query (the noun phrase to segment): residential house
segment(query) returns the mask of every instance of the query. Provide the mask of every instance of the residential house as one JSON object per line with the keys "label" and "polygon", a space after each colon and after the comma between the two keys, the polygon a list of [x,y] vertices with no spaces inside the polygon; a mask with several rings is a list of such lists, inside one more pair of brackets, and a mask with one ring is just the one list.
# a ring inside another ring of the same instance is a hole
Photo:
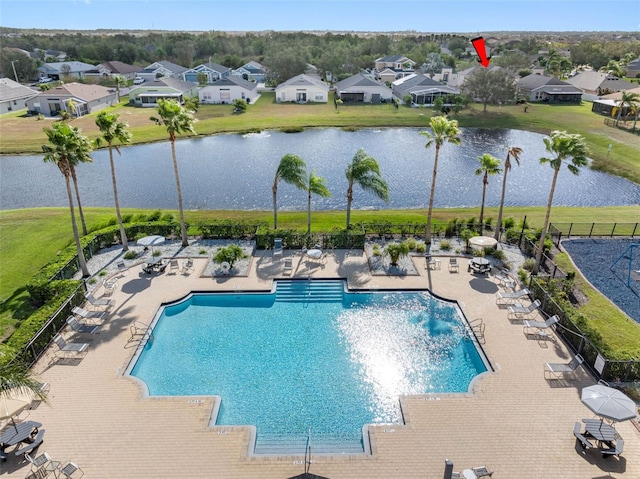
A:
{"label": "residential house", "polygon": [[254,81],[258,83],[266,83],[266,68],[259,63],[254,61],[251,61],[233,71],[232,70],[231,75],[236,75],[250,81]]}
{"label": "residential house", "polygon": [[314,102],[321,102],[326,103],[328,100],[329,87],[319,79],[305,74],[300,74],[278,85],[275,90],[276,98],[276,102],[295,102],[299,103]]}
{"label": "residential house", "polygon": [[567,79],[566,82],[584,90],[583,100],[593,101],[604,95],[634,88],[636,85],[621,79],[608,73],[592,71],[583,71],[572,77]]}
{"label": "residential house", "polygon": [[582,98],[583,90],[575,86],[555,78],[555,77],[537,74],[531,74],[518,79],[518,93],[531,102],[566,103],[580,103]]}
{"label": "residential house", "polygon": [[45,63],[37,68],[42,76],[50,78],[54,80],[59,80],[66,76],[68,76],[79,79],[84,78],[86,72],[95,69],[95,65],[93,65],[78,61],[71,61],[67,62],[63,62]]}
{"label": "residential house", "polygon": [[[375,60],[375,69],[377,73],[376,78],[378,78],[385,82],[388,81],[393,81],[398,78],[406,76],[414,72],[416,62],[402,55],[387,55],[389,56],[382,57]],[[390,71],[395,72],[395,77],[390,80]]]}
{"label": "residential house", "polygon": [[183,73],[188,70],[188,68],[166,61],[158,61],[160,62],[155,62],[149,65],[137,73],[137,76],[142,78],[148,82],[161,78],[172,78],[183,79]]}
{"label": "residential house", "polygon": [[199,89],[199,99],[202,104],[228,104],[232,103],[237,99],[242,99],[250,103],[254,103],[259,97],[258,88],[257,83],[246,80],[236,75],[231,75],[216,81]]}
{"label": "residential house", "polygon": [[0,78],[0,115],[13,111],[21,110],[26,108],[26,101],[31,98],[37,95],[38,91],[33,90],[18,83],[8,78]]}
{"label": "residential house", "polygon": [[36,48],[33,52],[28,55],[37,60],[50,61],[52,60],[60,62],[64,62],[67,58],[67,54],[62,51],[48,49],[44,50]]}
{"label": "residential house", "polygon": [[[464,83],[465,79],[479,70],[484,69],[491,71],[502,68],[499,66],[491,65],[487,68],[483,67],[483,66],[479,64],[456,73],[452,73],[448,78],[447,85],[457,89],[460,89]],[[434,80],[438,77],[434,76]]]}
{"label": "residential house", "polygon": [[68,83],[40,93],[27,101],[27,107],[30,113],[35,114],[42,114],[46,116],[54,116],[63,111],[67,111],[76,116],[81,116],[98,111],[109,106],[113,106],[118,103],[117,96],[115,89],[105,87],[98,85],[74,83]]}
{"label": "residential house", "polygon": [[87,71],[83,74],[87,77],[93,76],[94,77],[109,77],[118,75],[126,79],[133,80],[142,69],[141,67],[131,65],[118,61],[110,61],[98,65],[92,70]]}
{"label": "residential house", "polygon": [[638,58],[628,63],[626,67],[627,69],[627,74],[626,72],[627,77],[636,78],[640,78],[640,58]]}
{"label": "residential house", "polygon": [[358,73],[335,84],[336,96],[344,102],[357,103],[379,103],[392,100],[392,90],[380,81],[376,80],[370,75],[362,73]]}
{"label": "residential house", "polygon": [[444,85],[428,77],[421,74],[415,74],[402,78],[393,82],[393,96],[403,103],[405,96],[410,95],[412,98],[412,105],[431,105],[439,97],[447,97],[460,94],[459,90],[448,85]]}
{"label": "residential house", "polygon": [[[611,117],[612,116],[617,116],[618,110],[622,96],[622,92],[617,92],[615,93],[607,94],[598,99],[593,101],[592,112]],[[621,115],[622,118],[633,115],[632,109],[625,105]],[[624,92],[640,94],[640,86],[626,91]]]}
{"label": "residential house", "polygon": [[136,106],[147,107],[156,107],[158,99],[173,99],[182,104],[186,98],[191,98],[198,97],[198,85],[192,82],[188,82],[175,78],[161,78],[154,81],[148,81],[142,84],[132,87],[129,93],[129,103]]}
{"label": "residential house", "polygon": [[199,83],[198,76],[202,74],[206,75],[208,85],[221,79],[228,77],[231,72],[230,68],[211,62],[199,65],[182,73],[182,78],[188,82]]}

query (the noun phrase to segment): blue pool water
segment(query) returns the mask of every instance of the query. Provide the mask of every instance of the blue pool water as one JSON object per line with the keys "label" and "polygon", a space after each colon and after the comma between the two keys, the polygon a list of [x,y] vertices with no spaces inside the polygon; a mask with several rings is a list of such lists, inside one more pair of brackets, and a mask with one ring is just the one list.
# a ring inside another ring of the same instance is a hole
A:
{"label": "blue pool water", "polygon": [[217,395],[222,398],[216,425],[255,425],[257,429],[255,453],[270,453],[283,446],[289,452],[302,452],[310,428],[315,452],[363,452],[362,427],[372,423],[402,423],[399,396],[439,392],[467,392],[471,379],[488,369],[464,327],[464,320],[458,307],[421,292],[345,293],[342,281],[291,281],[278,283],[276,294],[194,294],[184,301],[164,308],[154,325],[154,340],[141,352],[130,374],[143,380],[152,396],[195,395]]}

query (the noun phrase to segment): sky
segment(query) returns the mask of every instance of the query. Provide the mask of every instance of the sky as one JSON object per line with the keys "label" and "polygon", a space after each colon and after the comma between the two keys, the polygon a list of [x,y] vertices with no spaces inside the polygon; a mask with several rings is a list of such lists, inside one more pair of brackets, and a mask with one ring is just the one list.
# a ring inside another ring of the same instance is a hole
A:
{"label": "sky", "polygon": [[107,29],[123,30],[242,31],[297,31],[301,30],[366,31],[386,32],[400,31],[468,33],[498,31],[640,31],[640,0],[466,0],[433,1],[423,0],[354,0],[350,1],[330,0],[289,0],[281,1],[259,0],[250,1],[184,0],[0,0],[0,27],[82,30]]}

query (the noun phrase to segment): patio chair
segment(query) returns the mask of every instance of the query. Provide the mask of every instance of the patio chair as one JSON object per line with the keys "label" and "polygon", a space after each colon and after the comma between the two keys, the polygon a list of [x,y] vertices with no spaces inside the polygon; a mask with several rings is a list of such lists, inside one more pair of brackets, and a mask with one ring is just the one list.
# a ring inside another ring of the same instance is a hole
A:
{"label": "patio chair", "polygon": [[575,422],[573,432],[574,435],[581,445],[583,449],[587,449],[592,448],[595,446],[582,434],[581,430],[581,426],[582,427],[580,422]]}
{"label": "patio chair", "polygon": [[558,379],[563,378],[565,374],[574,372],[584,361],[581,355],[577,354],[572,359],[569,363],[544,363],[544,369],[545,379]]}
{"label": "patio chair", "polygon": [[44,452],[36,457],[32,457],[28,452],[23,454],[25,458],[31,465],[31,470],[32,476],[37,477],[46,477],[49,473],[57,470],[61,463],[58,461],[53,461],[47,452]]}
{"label": "patio chair", "polygon": [[274,239],[273,258],[278,257],[282,257],[283,255],[283,246],[282,239],[280,238],[276,238]]}
{"label": "patio chair", "polygon": [[54,341],[58,347],[60,353],[70,353],[74,355],[86,352],[89,346],[89,343],[85,343],[73,342],[67,343],[59,334],[54,337]]}
{"label": "patio chair", "polygon": [[187,259],[183,261],[181,272],[183,274],[187,274],[193,267],[193,261],[191,258],[187,258]]}
{"label": "patio chair", "polygon": [[523,323],[523,331],[525,335],[532,335],[538,337],[547,337],[548,335],[546,330],[553,327],[555,324],[559,322],[559,318],[556,314],[543,321],[525,320]]}
{"label": "patio chair", "polygon": [[477,478],[488,477],[492,477],[493,471],[491,471],[485,466],[481,466],[477,467],[473,467],[472,469],[475,474]]}
{"label": "patio chair", "polygon": [[123,261],[117,263],[117,267],[119,272],[123,275],[126,273],[128,273],[129,269],[128,268]]}
{"label": "patio chair", "polygon": [[82,477],[84,473],[79,467],[78,465],[72,462],[68,462],[66,465],[61,468],[60,472],[63,476],[67,478],[74,479]]}
{"label": "patio chair", "polygon": [[177,273],[179,270],[179,264],[177,259],[171,259],[169,262],[169,274],[177,274]]}
{"label": "patio chair", "polygon": [[290,276],[292,273],[292,258],[285,258],[284,265],[283,275],[286,276]]}
{"label": "patio chair", "polygon": [[107,296],[112,295],[115,290],[117,286],[117,277],[114,277],[106,279],[103,282],[104,291],[104,295]]}
{"label": "patio chair", "polygon": [[496,294],[496,304],[505,304],[528,296],[530,292],[526,287],[520,290],[515,292],[502,292],[498,291]]}
{"label": "patio chair", "polygon": [[98,299],[94,297],[92,293],[87,292],[86,294],[85,292],[85,297],[92,306],[97,307],[103,307],[107,308],[113,306],[116,302],[112,299],[101,299],[103,298]]}
{"label": "patio chair", "polygon": [[76,306],[72,309],[72,313],[77,316],[83,319],[103,319],[106,314],[106,311],[88,311],[82,308]]}
{"label": "patio chair", "polygon": [[98,333],[101,326],[99,325],[91,325],[83,324],[79,322],[73,316],[67,317],[66,323],[72,328],[74,332],[81,334],[94,334]]}
{"label": "patio chair", "polygon": [[540,300],[536,300],[532,303],[526,307],[519,303],[513,304],[515,305],[508,306],[508,315],[509,319],[522,319],[525,317],[529,316],[537,310],[541,304]]}
{"label": "patio chair", "polygon": [[611,455],[615,455],[619,456],[623,451],[624,445],[624,440],[620,438],[616,442],[615,448],[603,449],[601,451],[603,458],[607,458],[613,456]]}
{"label": "patio chair", "polygon": [[456,258],[450,258],[449,265],[449,271],[452,272],[459,272],[459,265]]}

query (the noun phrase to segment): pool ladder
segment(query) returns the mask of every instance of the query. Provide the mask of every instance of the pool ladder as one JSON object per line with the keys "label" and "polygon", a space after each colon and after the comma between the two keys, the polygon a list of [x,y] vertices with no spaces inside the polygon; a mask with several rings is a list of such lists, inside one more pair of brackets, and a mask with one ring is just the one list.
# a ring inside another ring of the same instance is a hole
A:
{"label": "pool ladder", "polygon": [[484,334],[486,325],[482,318],[477,318],[469,322],[469,325],[476,338],[480,344],[485,344],[485,338]]}
{"label": "pool ladder", "polygon": [[309,473],[311,462],[311,430],[309,427],[308,432],[308,434],[307,441],[305,449],[305,456],[304,460],[305,464],[305,475]]}

